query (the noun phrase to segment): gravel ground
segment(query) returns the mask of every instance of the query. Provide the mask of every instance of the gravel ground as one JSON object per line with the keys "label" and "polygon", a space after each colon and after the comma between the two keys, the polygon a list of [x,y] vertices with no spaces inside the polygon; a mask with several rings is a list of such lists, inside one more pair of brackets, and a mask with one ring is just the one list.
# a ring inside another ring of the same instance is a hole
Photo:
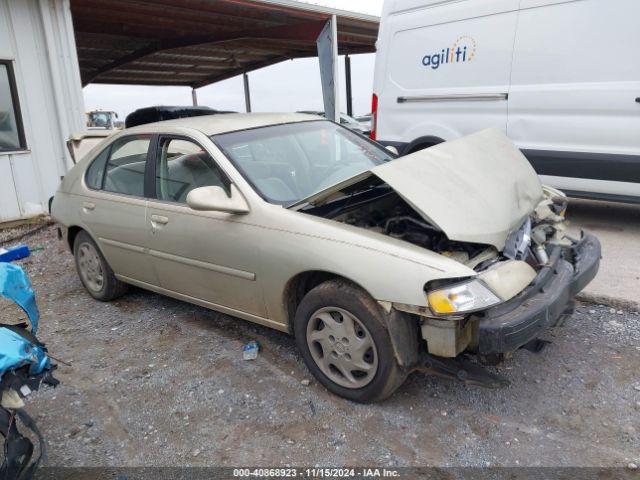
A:
{"label": "gravel ground", "polygon": [[[414,373],[389,401],[373,405],[358,405],[332,395],[312,379],[288,335],[136,288],[114,303],[98,303],[84,291],[76,275],[71,255],[56,238],[52,226],[25,239],[29,245],[45,247],[22,262],[36,289],[42,317],[39,335],[53,355],[73,365],[59,367],[55,375],[63,382],[57,389],[45,388],[30,398],[27,406],[49,443],[49,466],[160,466],[177,465],[256,466],[312,465],[449,466],[626,466],[631,462],[640,463],[640,314],[599,305],[579,304],[574,315],[546,337],[553,342],[540,354],[521,351],[496,370],[511,381],[510,387],[491,391]],[[242,361],[241,346],[254,339],[262,344],[258,360]],[[0,322],[14,322],[19,313],[4,300],[0,304]]]}

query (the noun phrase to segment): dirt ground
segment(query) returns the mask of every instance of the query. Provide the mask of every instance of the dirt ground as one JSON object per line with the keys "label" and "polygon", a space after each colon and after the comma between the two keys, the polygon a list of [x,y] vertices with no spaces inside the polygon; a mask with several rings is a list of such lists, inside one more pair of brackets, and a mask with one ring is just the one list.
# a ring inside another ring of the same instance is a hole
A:
{"label": "dirt ground", "polygon": [[[389,401],[373,405],[358,405],[332,395],[312,379],[288,335],[136,288],[114,303],[98,303],[84,291],[76,275],[71,255],[55,237],[53,226],[25,239],[27,244],[44,248],[20,263],[25,267],[37,293],[42,316],[39,336],[53,355],[72,364],[56,370],[62,385],[55,389],[45,388],[31,397],[26,408],[36,418],[49,446],[48,466],[286,466],[331,466],[354,465],[403,466],[626,466],[631,462],[640,463],[640,315],[599,305],[579,304],[575,315],[546,337],[553,342],[539,355],[522,350],[496,371],[511,379],[511,386],[498,390],[486,390],[414,373]],[[256,361],[242,361],[242,346],[252,340],[259,340],[262,349]],[[0,322],[15,322],[16,310],[5,301],[0,304]]]}
{"label": "dirt ground", "polygon": [[571,199],[567,214],[567,219],[569,224],[568,233],[578,239],[581,228],[596,235],[602,244],[602,259],[598,275],[581,293],[581,297],[594,302],[601,302],[627,309],[640,309],[640,229],[640,204],[629,204],[576,199]]}

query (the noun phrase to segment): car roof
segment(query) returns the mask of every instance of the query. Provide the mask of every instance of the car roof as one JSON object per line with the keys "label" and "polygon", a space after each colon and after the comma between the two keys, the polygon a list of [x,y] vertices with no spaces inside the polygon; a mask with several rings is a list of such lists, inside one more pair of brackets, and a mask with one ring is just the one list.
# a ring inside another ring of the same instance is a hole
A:
{"label": "car roof", "polygon": [[248,129],[288,123],[292,123],[308,121],[319,121],[318,116],[298,113],[230,113],[228,114],[219,114],[175,119],[146,124],[126,129],[124,131],[130,133],[134,133],[157,132],[158,127],[180,127],[198,130],[207,135],[213,135]]}

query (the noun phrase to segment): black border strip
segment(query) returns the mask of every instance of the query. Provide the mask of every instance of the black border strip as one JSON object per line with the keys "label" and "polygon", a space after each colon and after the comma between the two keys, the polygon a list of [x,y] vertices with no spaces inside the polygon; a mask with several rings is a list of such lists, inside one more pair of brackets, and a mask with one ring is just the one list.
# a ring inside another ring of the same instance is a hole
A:
{"label": "black border strip", "polygon": [[558,151],[523,149],[522,152],[527,158],[538,174],[552,176],[636,183],[640,183],[640,155]]}
{"label": "black border strip", "polygon": [[73,479],[78,480],[111,480],[117,478],[141,480],[218,480],[261,479],[267,480],[297,478],[314,479],[393,478],[397,480],[440,480],[445,479],[468,480],[488,479],[495,480],[599,480],[603,479],[630,480],[638,478],[638,470],[621,466],[583,467],[408,467],[379,466],[374,464],[366,467],[354,467],[350,466],[334,467],[317,466],[311,467],[268,467],[243,466],[233,467],[59,467],[46,466],[37,470],[36,479],[43,480]]}
{"label": "black border strip", "polygon": [[627,203],[640,204],[640,196],[620,195],[605,193],[580,191],[561,189],[569,197],[593,200],[597,200],[614,202]]}

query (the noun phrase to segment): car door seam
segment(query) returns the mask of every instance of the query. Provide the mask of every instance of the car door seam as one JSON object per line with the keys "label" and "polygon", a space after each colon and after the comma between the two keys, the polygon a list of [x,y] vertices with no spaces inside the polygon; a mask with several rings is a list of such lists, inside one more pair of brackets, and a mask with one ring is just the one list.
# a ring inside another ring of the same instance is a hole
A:
{"label": "car door seam", "polygon": [[250,272],[212,263],[172,254],[156,250],[150,249],[149,254],[154,257],[201,268],[232,276],[252,281],[256,281],[256,273]]}
{"label": "car door seam", "polygon": [[146,253],[146,248],[141,246],[120,242],[115,240],[109,239],[102,237],[98,237],[99,241],[107,245],[139,253]]}
{"label": "car door seam", "polygon": [[[404,256],[377,249],[359,244],[327,237],[282,229],[248,222],[231,220],[217,218],[207,215],[195,215],[193,216],[206,217],[214,221],[220,222],[231,223],[259,228],[272,231],[276,231],[290,234],[319,239],[356,247],[408,261],[431,269],[440,272],[445,272],[445,270],[433,266]],[[163,210],[162,208],[149,205],[151,209]],[[175,211],[171,209],[166,209],[164,210],[175,214]]]}

